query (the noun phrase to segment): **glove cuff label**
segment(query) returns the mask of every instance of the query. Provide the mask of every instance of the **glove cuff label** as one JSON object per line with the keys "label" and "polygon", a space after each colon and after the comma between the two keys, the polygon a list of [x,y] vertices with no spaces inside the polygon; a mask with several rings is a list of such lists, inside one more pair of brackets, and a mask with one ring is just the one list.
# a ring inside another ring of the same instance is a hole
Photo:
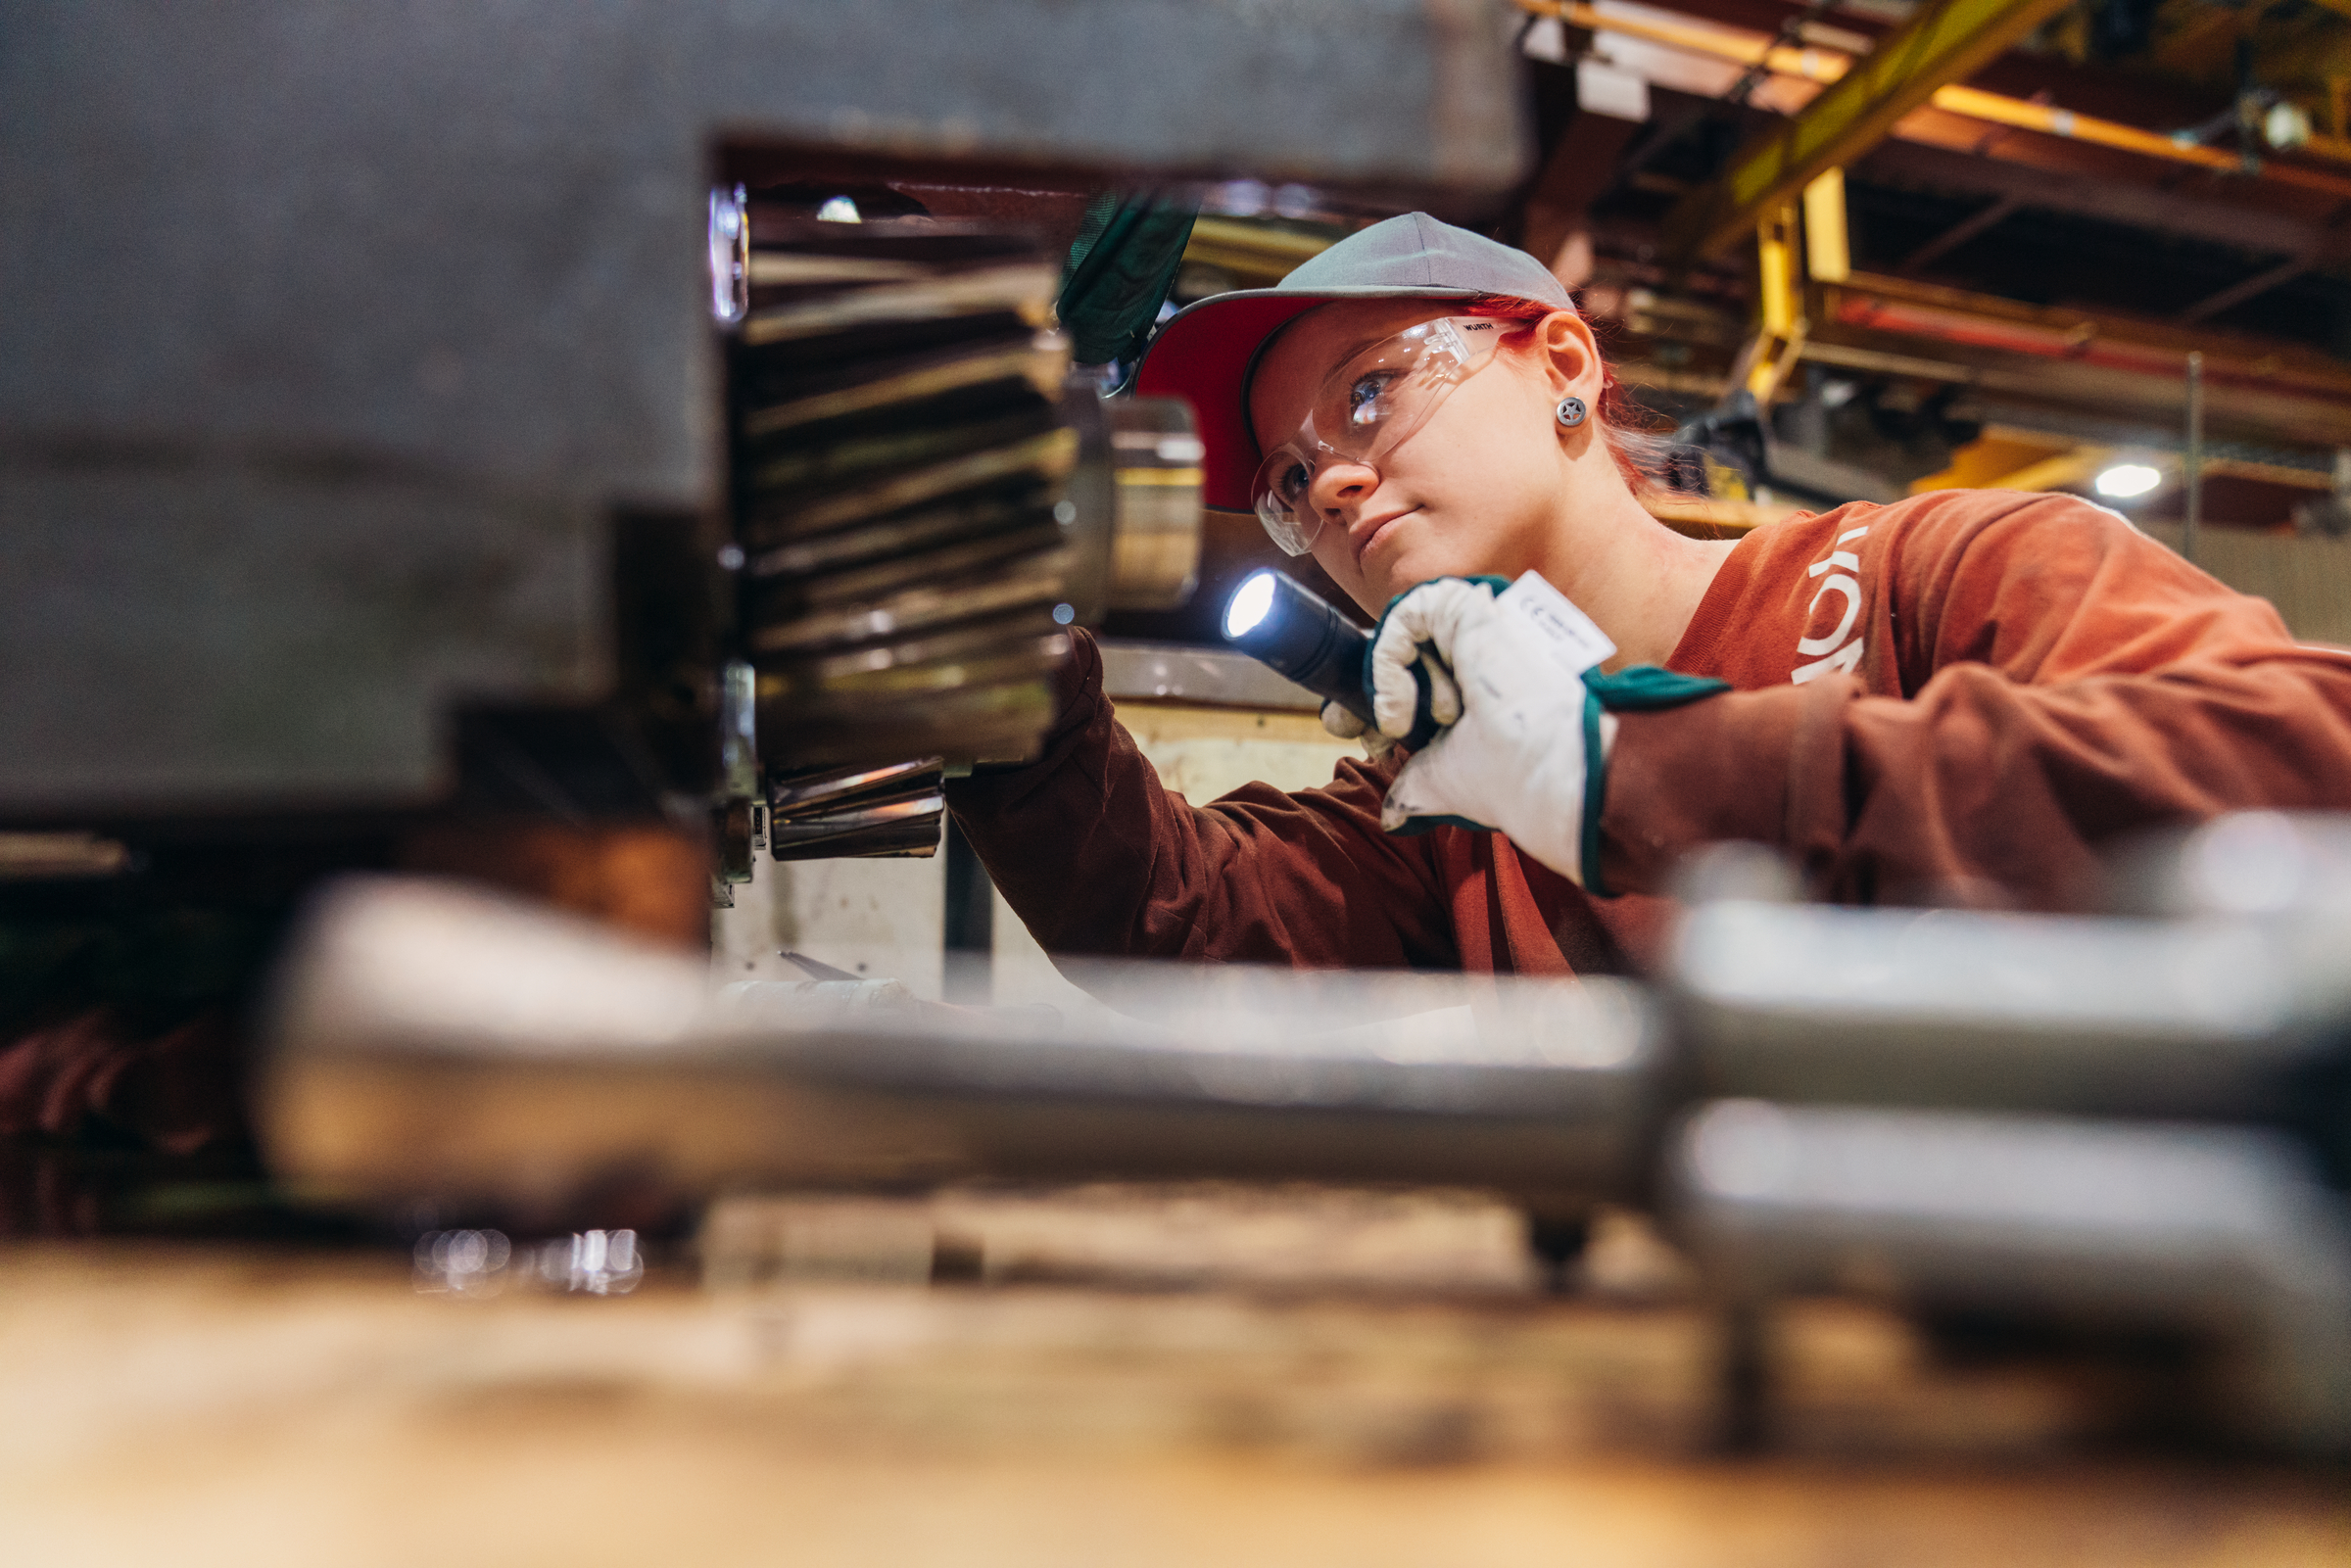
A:
{"label": "glove cuff label", "polygon": [[1535,631],[1555,661],[1569,677],[1579,677],[1618,652],[1615,644],[1593,620],[1531,568],[1497,597],[1496,604]]}

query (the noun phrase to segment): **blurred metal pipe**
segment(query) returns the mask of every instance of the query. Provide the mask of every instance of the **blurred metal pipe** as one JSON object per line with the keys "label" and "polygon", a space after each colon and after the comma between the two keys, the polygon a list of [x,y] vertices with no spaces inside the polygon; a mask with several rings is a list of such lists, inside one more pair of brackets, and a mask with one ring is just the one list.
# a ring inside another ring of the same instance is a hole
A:
{"label": "blurred metal pipe", "polygon": [[1676,938],[1671,978],[1677,1030],[1704,1093],[1794,1101],[2028,1110],[2097,1116],[2290,1119],[2309,1112],[2301,1086],[2332,1054],[2345,1008],[2351,920],[2307,916],[2285,931],[2248,920],[2132,921],[1948,911],[1864,910],[1730,899],[1694,908]]}
{"label": "blurred metal pipe", "polygon": [[1732,1099],[1702,1107],[1675,1134],[1668,1157],[1667,1201],[1682,1236],[1719,1286],[1745,1300],[1851,1287],[1855,1281],[1913,1305],[2105,1331],[2119,1325],[2177,1333],[2205,1352],[2203,1402],[2242,1436],[2325,1450],[2351,1443],[2351,1225],[2303,1146],[2274,1131],[2097,1122],[2057,1117],[1777,1106]]}
{"label": "blurred metal pipe", "polygon": [[2203,354],[2192,350],[2186,356],[2186,434],[2184,467],[2185,491],[2182,553],[2188,562],[2194,563],[2202,504],[2204,413],[2203,406]]}
{"label": "blurred metal pipe", "polygon": [[1421,976],[1126,968],[1087,978],[1141,1022],[1065,1022],[1046,1009],[960,1009],[922,1002],[892,984],[711,985],[696,958],[634,946],[607,931],[457,886],[370,878],[337,885],[315,906],[285,962],[256,1113],[273,1171],[307,1191],[387,1206],[417,1198],[560,1217],[584,1195],[623,1186],[687,1200],[738,1186],[923,1185],[957,1177],[1311,1179],[1479,1186],[1552,1208],[1629,1198],[1638,1188],[1662,1112],[1661,1050],[1651,1008],[1631,987]]}

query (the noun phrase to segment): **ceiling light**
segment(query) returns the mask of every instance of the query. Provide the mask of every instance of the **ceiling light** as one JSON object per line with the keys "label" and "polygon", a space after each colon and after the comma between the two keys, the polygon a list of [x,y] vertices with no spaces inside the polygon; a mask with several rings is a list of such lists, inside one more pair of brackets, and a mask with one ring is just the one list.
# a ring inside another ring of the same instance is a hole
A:
{"label": "ceiling light", "polygon": [[2263,136],[2275,149],[2287,150],[2303,146],[2311,140],[2313,128],[2308,114],[2293,103],[2280,101],[2270,108],[2262,119]]}
{"label": "ceiling light", "polygon": [[2126,499],[2145,495],[2160,484],[2162,476],[2159,470],[2146,464],[2126,462],[2111,466],[2098,473],[2092,484],[2099,496],[2117,499]]}

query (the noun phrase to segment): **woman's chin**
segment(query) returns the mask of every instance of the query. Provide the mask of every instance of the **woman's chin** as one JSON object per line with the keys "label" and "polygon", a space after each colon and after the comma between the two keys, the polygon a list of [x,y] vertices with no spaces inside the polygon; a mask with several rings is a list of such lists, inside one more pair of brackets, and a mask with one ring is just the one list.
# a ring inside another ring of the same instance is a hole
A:
{"label": "woman's chin", "polygon": [[1406,547],[1375,563],[1366,562],[1365,578],[1383,603],[1420,584],[1440,577],[1471,575],[1477,568],[1464,565],[1450,552],[1438,549]]}

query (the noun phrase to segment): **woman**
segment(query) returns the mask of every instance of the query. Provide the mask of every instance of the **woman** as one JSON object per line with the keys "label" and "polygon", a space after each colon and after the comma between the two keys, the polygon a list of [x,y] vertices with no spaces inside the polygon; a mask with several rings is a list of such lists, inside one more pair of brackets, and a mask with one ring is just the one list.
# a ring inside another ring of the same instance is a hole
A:
{"label": "woman", "polygon": [[[2231,592],[2103,509],[2065,496],[1951,491],[1788,519],[1732,542],[1690,541],[1646,514],[1607,368],[1564,289],[1532,258],[1415,214],[1365,229],[1268,289],[1207,299],[1170,321],[1138,371],[1138,391],[1188,398],[1202,426],[1210,505],[1254,507],[1285,549],[1308,552],[1382,625],[1374,655],[1380,730],[1411,728],[1414,661],[1437,673],[1438,718],[1457,720],[1415,757],[1342,763],[1329,786],[1292,794],[1254,784],[1203,808],[1169,793],[1112,716],[1092,641],[1081,636],[1063,678],[1061,716],[1036,763],[955,784],[951,806],[1006,897],[1049,951],[1314,965],[1415,966],[1520,973],[1639,972],[1653,955],[1676,860],[1712,840],[1752,839],[1789,853],[1819,895],[1856,902],[1964,902],[2069,908],[2090,892],[2098,844],[2122,832],[2240,808],[2351,806],[2351,655],[2295,643],[2268,603]],[[1495,589],[1535,572],[1614,643],[1601,674],[1579,682]],[[1665,693],[1614,674],[1648,664],[1690,677]]]}

